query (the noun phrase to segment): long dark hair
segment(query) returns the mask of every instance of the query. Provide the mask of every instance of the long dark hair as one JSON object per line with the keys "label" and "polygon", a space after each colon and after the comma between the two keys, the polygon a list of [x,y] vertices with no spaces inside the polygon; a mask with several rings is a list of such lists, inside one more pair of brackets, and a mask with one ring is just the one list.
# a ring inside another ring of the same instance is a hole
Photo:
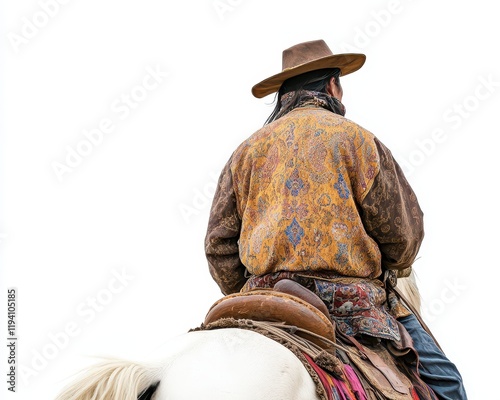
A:
{"label": "long dark hair", "polygon": [[[340,87],[339,77],[341,72],[339,68],[330,68],[328,69],[322,69],[309,72],[290,78],[283,83],[276,95],[275,101],[276,103],[275,107],[271,114],[266,120],[265,125],[270,123],[284,115],[298,105],[303,90],[327,93],[326,87],[331,78],[335,77],[335,84]],[[292,99],[288,100],[286,106],[283,108],[282,99],[283,95],[290,92],[294,92]]]}

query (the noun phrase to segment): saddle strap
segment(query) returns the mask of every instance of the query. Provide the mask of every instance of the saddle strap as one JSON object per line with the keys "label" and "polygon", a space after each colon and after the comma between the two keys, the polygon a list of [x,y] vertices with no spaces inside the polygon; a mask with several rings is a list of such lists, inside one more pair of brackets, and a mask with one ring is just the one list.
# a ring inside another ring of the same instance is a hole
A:
{"label": "saddle strap", "polygon": [[398,377],[375,352],[363,346],[353,337],[345,335],[341,335],[348,340],[358,349],[362,356],[367,358],[372,364],[375,367],[381,372],[390,384],[394,390],[402,394],[408,394],[409,390],[407,386]]}

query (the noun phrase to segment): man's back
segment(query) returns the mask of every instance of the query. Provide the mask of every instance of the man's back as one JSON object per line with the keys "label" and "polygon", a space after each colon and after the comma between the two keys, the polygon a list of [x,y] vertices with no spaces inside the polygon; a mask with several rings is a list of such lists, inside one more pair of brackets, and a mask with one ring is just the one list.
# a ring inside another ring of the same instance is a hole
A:
{"label": "man's back", "polygon": [[353,122],[322,108],[306,106],[295,109],[283,117],[259,130],[234,151],[230,166],[239,214],[242,219],[240,242],[240,258],[251,274],[259,275],[275,271],[330,270],[345,276],[374,278],[381,273],[381,258],[377,243],[365,232],[358,208],[371,187],[379,170],[379,159],[373,135]]}

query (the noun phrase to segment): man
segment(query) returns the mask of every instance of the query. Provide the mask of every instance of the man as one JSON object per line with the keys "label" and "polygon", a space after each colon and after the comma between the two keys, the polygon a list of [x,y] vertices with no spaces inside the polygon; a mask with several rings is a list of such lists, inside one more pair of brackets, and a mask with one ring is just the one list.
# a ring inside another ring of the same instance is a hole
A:
{"label": "man", "polygon": [[396,317],[408,328],[420,357],[420,371],[423,378],[441,399],[466,399],[460,375],[416,320],[414,315],[393,299],[388,310],[383,274],[408,276],[423,239],[423,216],[416,197],[391,153],[373,134],[344,117],[345,109],[341,101],[343,93],[339,78],[360,69],[366,60],[363,54],[333,54],[323,40],[299,44],[283,51],[283,71],[252,87],[252,93],[259,98],[278,91],[276,106],[265,125],[237,148],[222,171],[214,198],[205,243],[205,248],[211,274],[224,294],[272,286],[281,279],[288,278],[295,280],[317,293],[327,305],[338,328],[346,335],[399,342],[401,334]]}

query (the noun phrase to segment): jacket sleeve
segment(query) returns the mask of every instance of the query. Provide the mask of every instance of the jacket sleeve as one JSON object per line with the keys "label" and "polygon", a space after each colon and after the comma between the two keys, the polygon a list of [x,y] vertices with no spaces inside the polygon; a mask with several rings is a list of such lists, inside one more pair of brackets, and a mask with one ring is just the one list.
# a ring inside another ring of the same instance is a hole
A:
{"label": "jacket sleeve", "polygon": [[208,262],[211,275],[225,295],[238,292],[244,284],[246,280],[245,275],[245,268],[241,262],[239,255],[239,249],[238,242],[240,234],[241,224],[241,219],[237,211],[237,206],[230,166],[231,161],[230,159],[221,173],[210,213],[208,227],[205,239],[205,252]]}
{"label": "jacket sleeve", "polygon": [[423,221],[423,215],[415,195],[400,167],[394,159],[390,151],[379,141],[375,137],[375,142],[380,158],[380,168],[368,193],[362,201],[361,205],[363,222],[368,234],[378,243],[382,256],[382,267],[388,269],[397,271],[398,278],[410,275],[412,265],[417,255],[424,236]]}

